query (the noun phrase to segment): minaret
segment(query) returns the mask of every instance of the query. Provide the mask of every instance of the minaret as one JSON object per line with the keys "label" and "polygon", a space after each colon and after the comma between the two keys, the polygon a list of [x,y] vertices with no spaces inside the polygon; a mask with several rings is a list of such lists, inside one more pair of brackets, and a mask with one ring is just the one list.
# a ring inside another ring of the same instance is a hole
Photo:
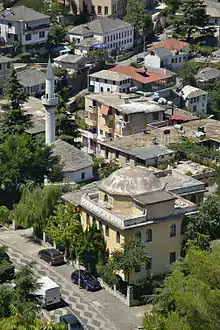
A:
{"label": "minaret", "polygon": [[50,145],[54,143],[55,141],[55,114],[58,103],[58,98],[54,93],[54,76],[51,62],[49,57],[46,75],[46,83],[45,94],[42,98],[42,102],[45,107],[46,116],[45,123],[45,139],[46,145]]}

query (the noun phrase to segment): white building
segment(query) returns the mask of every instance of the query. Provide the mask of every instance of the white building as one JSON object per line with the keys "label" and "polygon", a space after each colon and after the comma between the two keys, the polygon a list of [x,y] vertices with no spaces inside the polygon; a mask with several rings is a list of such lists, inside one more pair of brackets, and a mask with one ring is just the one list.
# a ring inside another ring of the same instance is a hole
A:
{"label": "white building", "polygon": [[127,75],[117,72],[115,72],[107,70],[103,70],[89,75],[89,90],[92,92],[96,93],[109,92],[113,92],[128,93],[131,86],[131,78]]}
{"label": "white building", "polygon": [[[88,23],[88,24],[79,25],[68,31],[67,35],[68,41],[76,40],[76,47],[78,55],[85,54],[89,50],[88,48],[92,49],[98,47],[102,48],[106,48],[110,51],[116,49],[123,50],[127,50],[133,48],[134,38],[134,34],[133,27],[128,23],[119,19],[107,18],[101,18]],[[83,41],[82,47],[80,46]],[[85,45],[88,44],[88,47]]]}
{"label": "white building", "polygon": [[92,158],[83,151],[78,149],[66,142],[61,140],[56,140],[54,144],[53,150],[54,154],[60,157],[61,162],[63,166],[64,177],[63,182],[72,184],[81,182],[93,179],[93,162]]}
{"label": "white building", "polygon": [[201,89],[188,85],[187,85],[181,90],[182,96],[185,102],[185,107],[186,105],[187,109],[193,112],[201,113],[207,113],[207,109],[208,93],[205,91]]}
{"label": "white building", "polygon": [[5,10],[0,13],[0,35],[4,40],[8,44],[12,44],[17,41],[23,46],[37,44],[46,42],[48,37],[48,33],[50,28],[50,16],[46,15],[24,6],[15,6],[9,10]]}

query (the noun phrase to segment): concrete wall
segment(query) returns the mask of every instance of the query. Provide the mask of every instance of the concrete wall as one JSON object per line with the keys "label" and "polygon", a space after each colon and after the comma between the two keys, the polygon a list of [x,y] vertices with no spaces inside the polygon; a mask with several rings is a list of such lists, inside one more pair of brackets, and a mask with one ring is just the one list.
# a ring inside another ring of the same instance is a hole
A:
{"label": "concrete wall", "polygon": [[[68,183],[78,183],[82,182],[86,180],[89,180],[93,178],[93,167],[91,166],[74,172],[64,172],[64,177],[63,182]],[[85,177],[82,180],[82,176],[81,176],[84,172]]]}
{"label": "concrete wall", "polygon": [[[119,82],[120,81],[115,81],[107,80],[107,81],[103,79],[90,77],[89,79],[90,81],[90,86],[94,86],[94,93],[109,92],[122,92],[126,93],[129,92],[129,88],[131,87],[131,81],[130,79]],[[98,80],[98,81],[95,80],[99,79]]]}
{"label": "concrete wall", "polygon": [[161,66],[161,61],[159,57],[160,56],[155,55],[157,54],[153,55],[149,54],[145,56],[144,61],[145,66],[150,66],[158,68],[162,67]]}
{"label": "concrete wall", "polygon": [[208,102],[207,94],[204,93],[204,95],[201,95],[197,97],[188,98],[185,103],[186,107],[193,112],[201,113],[199,112],[207,113],[207,100]]}

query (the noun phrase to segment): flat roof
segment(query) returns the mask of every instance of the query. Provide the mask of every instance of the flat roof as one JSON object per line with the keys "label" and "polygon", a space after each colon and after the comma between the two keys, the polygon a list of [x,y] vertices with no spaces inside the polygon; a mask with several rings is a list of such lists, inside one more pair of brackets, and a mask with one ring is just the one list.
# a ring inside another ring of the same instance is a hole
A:
{"label": "flat roof", "polygon": [[174,200],[177,198],[173,194],[167,191],[163,190],[159,191],[154,191],[139,195],[133,197],[133,200],[138,202],[142,204],[143,205],[155,204],[156,203],[165,202],[170,200]]}
{"label": "flat roof", "polygon": [[131,150],[131,153],[136,157],[140,159],[145,160],[153,158],[161,155],[165,155],[169,154],[174,153],[174,150],[169,149],[165,147],[161,146],[153,145],[155,146],[151,146],[138,148]]}

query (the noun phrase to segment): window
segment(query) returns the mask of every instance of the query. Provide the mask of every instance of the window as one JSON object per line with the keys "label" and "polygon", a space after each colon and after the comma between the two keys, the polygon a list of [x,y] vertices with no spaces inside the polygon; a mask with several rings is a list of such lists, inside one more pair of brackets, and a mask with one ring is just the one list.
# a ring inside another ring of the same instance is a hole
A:
{"label": "window", "polygon": [[152,268],[152,257],[151,259],[150,257],[146,263],[145,269],[148,271],[149,270]]}
{"label": "window", "polygon": [[116,39],[118,39],[118,34],[116,32]]}
{"label": "window", "polygon": [[132,30],[130,30],[130,35],[132,35]]}
{"label": "window", "polygon": [[174,59],[172,57],[172,63],[174,63]]}
{"label": "window", "polygon": [[87,212],[86,217],[86,225],[89,226],[90,224],[90,216]]}
{"label": "window", "polygon": [[103,92],[103,87],[102,88],[101,86],[100,91]]}
{"label": "window", "polygon": [[0,64],[0,70],[2,70],[2,64]]}
{"label": "window", "polygon": [[110,92],[110,88],[107,88],[107,92]]}
{"label": "window", "polygon": [[44,38],[45,36],[45,31],[40,31],[39,34],[39,38]]}
{"label": "window", "polygon": [[153,120],[155,121],[159,120],[159,113],[158,112],[154,112],[153,115]]}
{"label": "window", "polygon": [[117,82],[113,81],[113,85],[117,84],[115,83]]}
{"label": "window", "polygon": [[179,62],[181,62],[181,56],[179,59]]}
{"label": "window", "polygon": [[152,229],[148,229],[146,232],[146,242],[151,242],[152,240]]}
{"label": "window", "polygon": [[123,39],[123,32],[121,34]]}
{"label": "window", "polygon": [[107,83],[107,79],[105,79],[104,82]]}
{"label": "window", "polygon": [[135,239],[141,241],[141,232],[139,231],[135,233]]}
{"label": "window", "polygon": [[126,113],[124,116],[124,121],[127,122],[128,122],[128,115]]}
{"label": "window", "polygon": [[184,249],[183,248],[180,252],[180,256],[181,258],[185,258],[186,254],[186,250]]}
{"label": "window", "polygon": [[81,180],[84,180],[85,178],[85,173],[83,171],[81,174]]}
{"label": "window", "polygon": [[106,193],[104,196],[104,201],[107,202],[108,202],[108,195]]}
{"label": "window", "polygon": [[197,102],[199,102],[199,95],[197,98]]}
{"label": "window", "polygon": [[178,59],[176,57],[175,59],[175,63],[177,63]]}
{"label": "window", "polygon": [[109,228],[108,224],[106,224],[105,229],[105,236],[108,237],[109,237]]}
{"label": "window", "polygon": [[99,222],[99,230],[101,230],[103,225],[101,219]]}
{"label": "window", "polygon": [[181,235],[184,235],[185,233],[187,228],[186,221],[184,221],[184,218],[181,224]]}
{"label": "window", "polygon": [[116,235],[116,243],[120,244],[120,234],[117,230]]}
{"label": "window", "polygon": [[121,33],[119,33],[119,40],[121,37]]}
{"label": "window", "polygon": [[136,266],[135,269],[136,274],[138,271],[139,273],[141,269],[140,266]]}
{"label": "window", "polygon": [[102,7],[100,6],[98,6],[98,15],[101,15],[102,13]]}
{"label": "window", "polygon": [[107,15],[108,15],[108,7],[106,5],[104,8],[104,14]]}
{"label": "window", "polygon": [[170,255],[170,264],[174,263],[176,260],[176,252],[171,252]]}
{"label": "window", "polygon": [[206,95],[203,95],[203,99],[205,102],[206,98]]}
{"label": "window", "polygon": [[32,38],[30,33],[25,35],[25,39],[26,41],[30,41]]}
{"label": "window", "polygon": [[12,27],[12,23],[8,23],[8,28],[11,28]]}
{"label": "window", "polygon": [[130,39],[130,42],[132,42],[132,39]]}
{"label": "window", "polygon": [[112,41],[113,36],[111,34],[110,39]]}
{"label": "window", "polygon": [[170,227],[170,237],[175,237],[176,235],[176,225],[173,223]]}
{"label": "window", "polygon": [[115,40],[115,35],[114,33],[113,40]]}

